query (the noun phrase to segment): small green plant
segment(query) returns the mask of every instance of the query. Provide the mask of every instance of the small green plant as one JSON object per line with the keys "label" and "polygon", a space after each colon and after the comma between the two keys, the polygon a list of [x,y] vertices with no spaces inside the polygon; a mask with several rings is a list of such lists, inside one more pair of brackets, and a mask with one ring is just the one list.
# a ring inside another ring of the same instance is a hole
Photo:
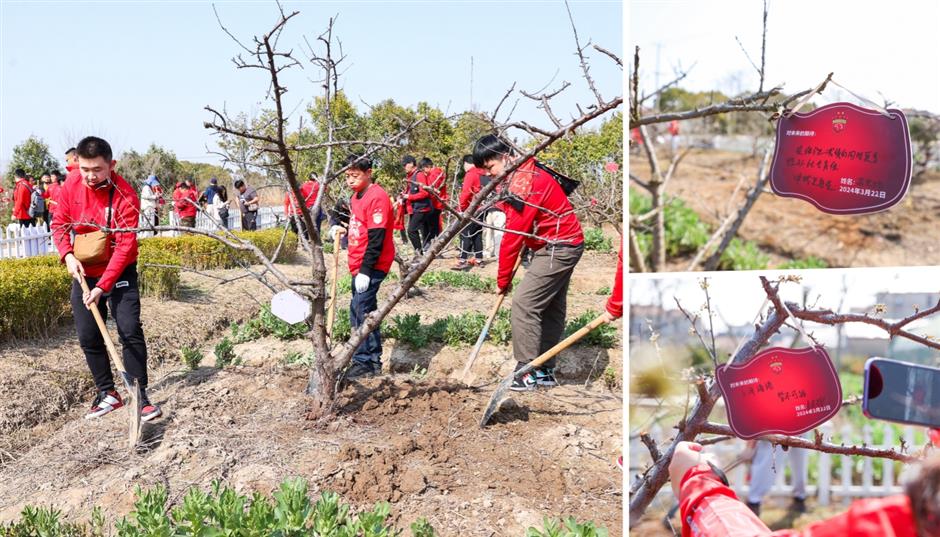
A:
{"label": "small green plant", "polygon": [[[602,324],[581,338],[580,343],[582,344],[598,346],[607,349],[615,347],[617,342],[616,335],[616,329],[610,324]],[[592,310],[588,310],[581,315],[569,321],[566,326],[564,336],[567,337],[588,324],[600,315]]]}
{"label": "small green plant", "polygon": [[582,524],[572,517],[565,519],[563,525],[556,519],[548,519],[547,517],[543,519],[543,531],[533,527],[527,528],[526,537],[607,537],[609,532],[605,529],[595,527],[594,521],[589,521]]}
{"label": "small green plant", "polygon": [[197,370],[204,357],[204,356],[199,349],[186,346],[181,348],[181,354],[183,363],[191,370]]}
{"label": "small green plant", "polygon": [[411,524],[410,528],[413,537],[434,537],[435,533],[433,528],[426,518],[421,517]]}
{"label": "small green plant", "polygon": [[413,380],[418,381],[425,379],[427,376],[428,372],[427,368],[422,367],[415,363],[409,375]]}
{"label": "small green plant", "polygon": [[314,355],[312,352],[308,353],[304,353],[297,351],[292,351],[285,355],[283,359],[284,364],[289,365],[298,365],[308,367],[313,364],[314,359]]}
{"label": "small green plant", "polygon": [[804,259],[791,260],[782,264],[777,268],[781,269],[805,269],[828,268],[827,262],[814,256],[810,256]]}
{"label": "small green plant", "polygon": [[755,270],[766,269],[769,262],[769,256],[761,251],[753,241],[742,241],[738,238],[734,238],[722,254],[718,268],[721,270]]}
{"label": "small green plant", "polygon": [[270,306],[266,304],[262,308],[258,317],[263,335],[272,335],[281,340],[291,340],[304,337],[307,331],[307,325],[304,323],[289,324],[279,318],[272,313]]}
{"label": "small green plant", "polygon": [[695,252],[705,245],[709,237],[709,229],[694,210],[685,206],[681,200],[675,199],[667,205],[664,216],[665,224],[665,230],[666,253],[670,256],[680,256]]}
{"label": "small green plant", "polygon": [[335,341],[340,341],[348,339],[351,333],[351,323],[349,310],[345,308],[337,310],[333,326],[332,339]]}
{"label": "small green plant", "polygon": [[595,293],[597,295],[606,296],[611,294],[611,288],[608,286],[603,286],[598,289]]}
{"label": "small green plant", "polygon": [[322,244],[323,250],[324,254],[332,254],[334,250],[334,244],[331,242],[326,242]]}
{"label": "small green plant", "polygon": [[216,357],[216,367],[223,368],[233,363],[235,359],[234,344],[226,335],[214,348],[214,353]]}
{"label": "small green plant", "polygon": [[615,390],[620,385],[617,375],[616,370],[612,366],[608,365],[603,372],[601,376],[602,381],[609,391]]}
{"label": "small green plant", "polygon": [[612,252],[612,242],[611,238],[605,236],[602,229],[598,228],[589,228],[584,231],[584,249],[587,251]]}

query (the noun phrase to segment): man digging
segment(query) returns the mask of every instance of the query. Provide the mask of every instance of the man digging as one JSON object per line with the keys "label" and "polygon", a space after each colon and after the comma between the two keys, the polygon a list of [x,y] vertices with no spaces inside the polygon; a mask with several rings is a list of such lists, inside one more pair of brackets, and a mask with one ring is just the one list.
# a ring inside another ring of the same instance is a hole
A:
{"label": "man digging", "polygon": [[[511,314],[513,353],[518,362],[516,366],[517,371],[562,340],[565,328],[566,297],[571,275],[583,252],[583,235],[581,226],[572,206],[558,181],[533,159],[528,159],[507,179],[507,196],[496,205],[506,214],[506,224],[499,251],[497,283],[500,293],[509,293],[516,259],[524,245],[533,251],[534,256],[513,296]],[[473,163],[495,179],[511,166],[513,160],[509,144],[495,135],[487,135],[476,141],[473,152]],[[516,391],[527,391],[556,385],[553,359],[515,380],[509,388]]]}
{"label": "man digging", "polygon": [[[149,401],[146,393],[147,381],[147,349],[140,319],[140,300],[137,268],[138,244],[135,232],[102,233],[100,228],[137,228],[140,211],[140,201],[134,189],[114,171],[115,163],[110,145],[102,138],[86,137],[80,141],[76,149],[76,170],[70,172],[58,195],[58,202],[51,229],[60,256],[72,278],[71,305],[79,342],[96,385],[97,394],[85,418],[98,418],[124,405],[121,395],[117,392],[104,340],[90,309],[95,306],[105,320],[109,309],[115,320],[123,350],[123,360],[128,373],[138,380],[140,388],[140,412],[142,421],[150,421],[162,415],[160,408]],[[82,290],[78,278],[84,278],[89,288],[88,293]]]}

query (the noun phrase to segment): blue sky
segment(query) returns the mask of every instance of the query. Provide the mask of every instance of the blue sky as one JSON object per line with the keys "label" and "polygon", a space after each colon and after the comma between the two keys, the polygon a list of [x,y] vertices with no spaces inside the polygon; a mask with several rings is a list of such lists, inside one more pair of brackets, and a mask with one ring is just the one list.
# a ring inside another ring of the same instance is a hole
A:
{"label": "blue sky", "polygon": [[[882,105],[882,94],[900,108],[917,108],[940,113],[940,35],[937,25],[940,20],[940,2],[932,0],[769,0],[765,87],[785,83],[784,91],[794,92],[817,86],[830,71],[835,73],[834,80],[855,93]],[[641,90],[649,93],[655,88],[658,47],[659,79],[662,85],[674,78],[675,68],[695,66],[682,84],[684,88],[700,91],[718,89],[727,92],[757,90],[758,75],[734,38],[738,37],[755,63],[760,63],[762,16],[763,3],[759,0],[629,0],[628,55],[632,58],[634,44],[641,47]],[[859,101],[838,87],[830,86],[818,102]]]}
{"label": "blue sky", "polygon": [[[142,152],[152,141],[175,152],[179,159],[216,163],[206,150],[215,146],[202,122],[211,118],[204,106],[254,113],[262,107],[268,79],[260,70],[236,70],[230,59],[241,50],[218,26],[211,4],[204,1],[122,2],[57,2],[0,0],[0,166],[10,159],[12,148],[33,133],[45,140],[57,157],[83,135],[94,134],[108,138],[117,153],[132,148]],[[513,83],[529,92],[568,81],[573,85],[559,99],[554,111],[564,118],[576,113],[574,102],[589,104],[594,100],[582,78],[563,2],[284,2],[285,12],[300,11],[282,37],[282,44],[299,52],[305,35],[313,42],[331,16],[339,15],[335,29],[347,58],[341,85],[360,109],[389,97],[406,106],[426,101],[454,113],[470,108],[470,61],[474,59],[473,106],[490,111]],[[623,41],[622,4],[618,1],[570,1],[580,37],[620,54]],[[245,42],[269,30],[278,17],[274,2],[215,2],[225,27]],[[286,103],[299,114],[318,89],[311,81],[318,73],[309,65],[286,75]],[[622,71],[605,57],[591,49],[592,75],[605,98],[621,94]],[[549,127],[547,116],[523,98],[512,116]]]}

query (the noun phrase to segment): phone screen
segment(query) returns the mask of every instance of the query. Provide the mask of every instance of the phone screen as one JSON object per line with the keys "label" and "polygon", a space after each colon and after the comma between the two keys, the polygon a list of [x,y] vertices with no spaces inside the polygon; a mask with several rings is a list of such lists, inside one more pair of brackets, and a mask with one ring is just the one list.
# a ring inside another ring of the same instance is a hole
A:
{"label": "phone screen", "polygon": [[865,411],[871,417],[885,420],[936,427],[940,427],[940,370],[912,364],[882,359],[872,359],[866,364],[865,387]]}

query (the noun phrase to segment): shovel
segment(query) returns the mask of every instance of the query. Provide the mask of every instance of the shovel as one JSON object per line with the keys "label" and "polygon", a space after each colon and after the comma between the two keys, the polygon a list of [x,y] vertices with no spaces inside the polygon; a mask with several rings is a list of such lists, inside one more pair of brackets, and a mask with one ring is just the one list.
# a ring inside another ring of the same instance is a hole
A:
{"label": "shovel", "polygon": [[[129,448],[133,451],[140,440],[141,432],[140,407],[140,387],[137,379],[132,376],[126,371],[121,355],[117,352],[103,319],[96,305],[93,305],[90,309],[99,328],[109,354],[121,374],[125,387],[129,394],[130,399],[129,412],[130,416],[129,433]],[[78,278],[84,292],[89,292],[89,288],[83,276]]]}
{"label": "shovel", "polygon": [[[460,376],[461,381],[467,385],[466,378],[481,349],[493,321],[506,295],[505,293],[499,293],[496,301],[468,359],[468,361]],[[520,256],[516,261],[510,280],[512,279],[521,263],[522,257]]]}
{"label": "shovel", "polygon": [[524,375],[547,361],[568,347],[599,326],[609,321],[605,312],[580,329],[563,340],[522,368],[512,373],[499,384],[492,396],[480,422],[480,427],[483,428],[499,407],[513,380]]}
{"label": "shovel", "polygon": [[335,308],[338,282],[337,281],[337,276],[339,260],[338,252],[340,245],[339,234],[334,234],[333,251],[333,257],[332,276],[330,302],[327,314],[326,334],[331,338],[335,313]]}

